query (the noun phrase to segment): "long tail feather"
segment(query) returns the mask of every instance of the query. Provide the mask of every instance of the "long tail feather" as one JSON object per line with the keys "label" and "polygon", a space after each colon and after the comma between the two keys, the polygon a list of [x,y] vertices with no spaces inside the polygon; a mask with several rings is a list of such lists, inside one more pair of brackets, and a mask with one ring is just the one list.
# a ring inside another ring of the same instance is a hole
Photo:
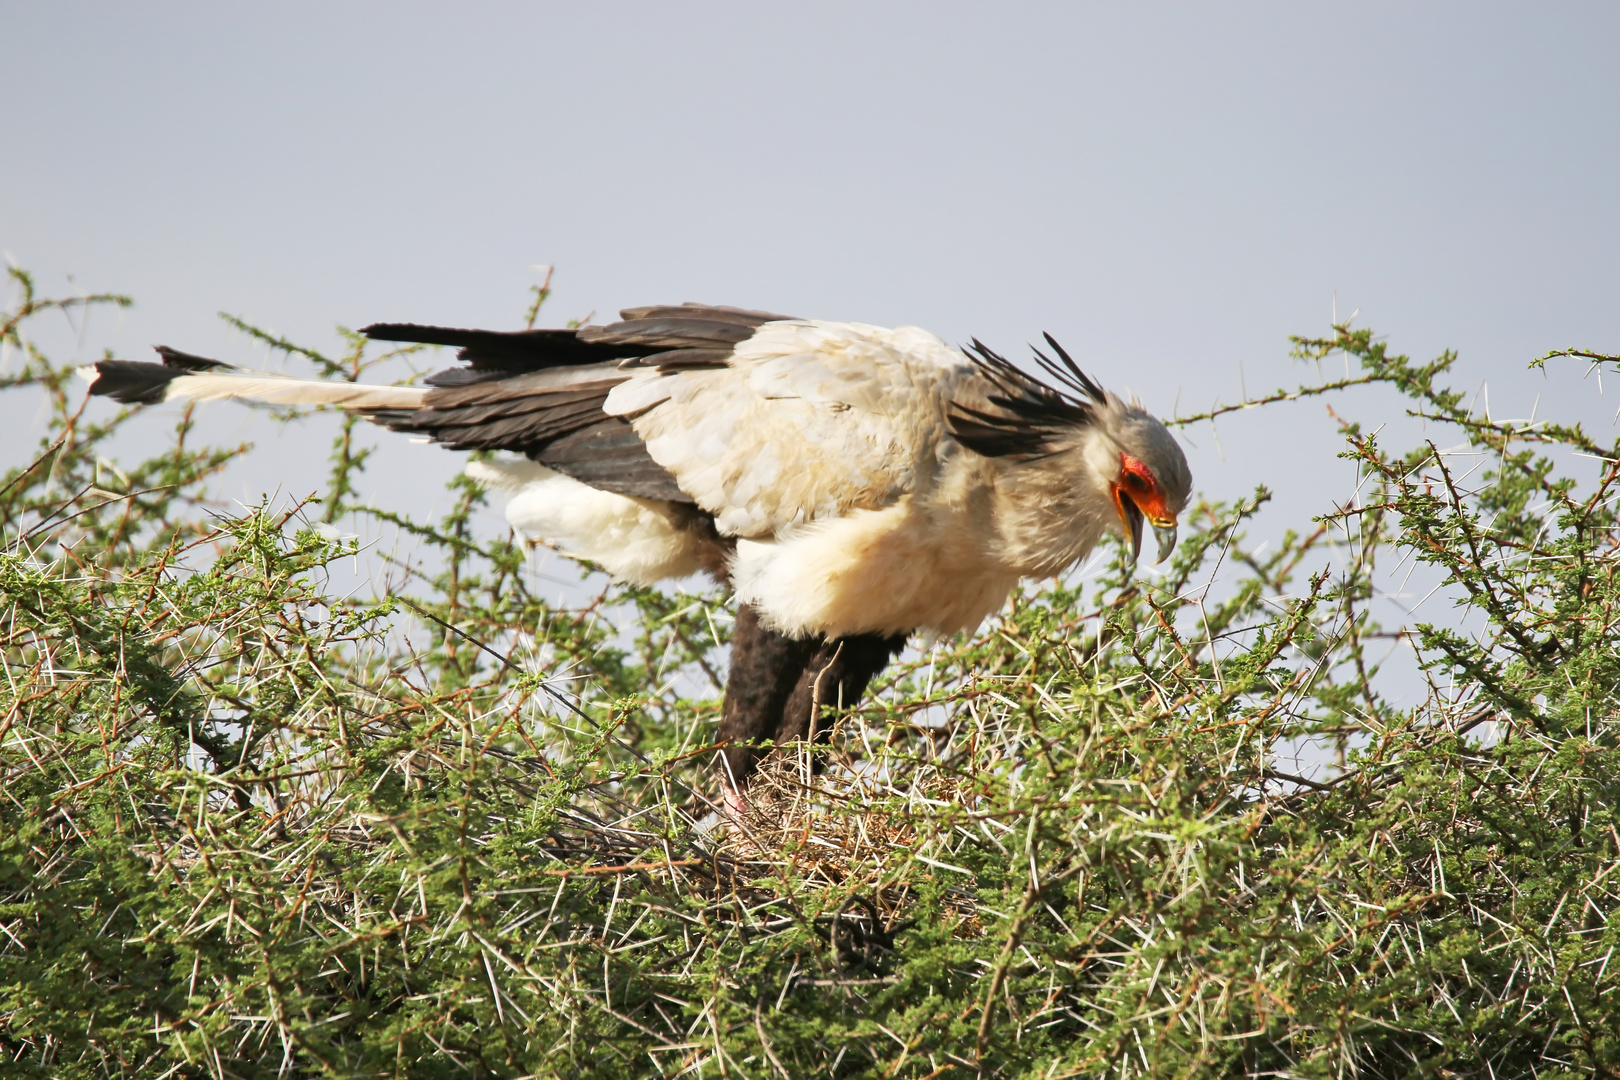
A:
{"label": "long tail feather", "polygon": [[272,404],[335,405],[361,410],[390,408],[411,409],[420,407],[427,390],[415,387],[396,387],[346,383],[322,380],[302,380],[255,373],[210,372],[182,376],[171,381],[162,400],[195,400],[246,399]]}
{"label": "long tail feather", "polygon": [[103,361],[83,370],[93,395],[107,396],[127,404],[182,400],[243,399],[273,404],[334,405],[360,410],[420,408],[427,392],[426,388],[365,385],[323,380],[304,380],[230,368],[212,361],[160,348],[165,363]]}

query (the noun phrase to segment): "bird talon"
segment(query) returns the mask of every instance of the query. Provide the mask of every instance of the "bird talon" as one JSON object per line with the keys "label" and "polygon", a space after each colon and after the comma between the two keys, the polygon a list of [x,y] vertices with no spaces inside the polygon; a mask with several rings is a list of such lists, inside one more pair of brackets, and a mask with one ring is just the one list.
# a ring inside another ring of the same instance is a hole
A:
{"label": "bird talon", "polygon": [[722,792],[722,805],[725,817],[735,820],[741,820],[751,811],[751,805],[747,797],[741,790],[728,785],[723,785]]}

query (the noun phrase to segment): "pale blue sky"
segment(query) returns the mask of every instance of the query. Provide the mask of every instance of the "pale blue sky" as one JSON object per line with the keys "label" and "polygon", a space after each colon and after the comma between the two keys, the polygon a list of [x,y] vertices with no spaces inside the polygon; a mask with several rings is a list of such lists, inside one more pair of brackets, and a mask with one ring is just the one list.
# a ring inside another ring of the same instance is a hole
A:
{"label": "pale blue sky", "polygon": [[[1566,344],[1620,350],[1620,6],[1593,4],[478,4],[45,4],[0,2],[0,245],[55,290],[70,272],[81,287],[132,292],[140,306],[84,338],[135,358],[157,341],[250,364],[267,360],[213,316],[225,309],[317,346],[333,345],[332,325],[388,320],[514,327],[538,263],[558,266],[552,322],[635,304],[696,299],[826,318],[923,325],[956,342],[975,335],[1014,354],[1049,329],[1108,385],[1130,385],[1162,414],[1292,380],[1286,336],[1325,331],[1335,303],[1415,354],[1460,348],[1459,385],[1489,385],[1498,412],[1579,414],[1607,435],[1615,406],[1571,365],[1544,379],[1523,370],[1533,356]],[[1277,524],[1301,522],[1352,487],[1319,403],[1224,423],[1219,453],[1206,428],[1188,433],[1199,488],[1228,498],[1265,481],[1281,493]],[[389,438],[372,494],[397,509],[417,509],[457,457]],[[318,486],[326,432],[317,423],[232,480],[240,499],[277,482],[298,493]],[[265,422],[216,407],[215,427],[275,440]],[[2,401],[11,454],[32,413],[22,403]],[[1372,393],[1346,406],[1375,424],[1395,410]]]}

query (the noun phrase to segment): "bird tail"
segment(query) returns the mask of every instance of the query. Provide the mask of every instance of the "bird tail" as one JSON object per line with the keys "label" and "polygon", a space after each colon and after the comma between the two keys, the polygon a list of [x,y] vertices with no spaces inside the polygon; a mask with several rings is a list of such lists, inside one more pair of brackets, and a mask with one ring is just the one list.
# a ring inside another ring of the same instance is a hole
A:
{"label": "bird tail", "polygon": [[229,367],[224,363],[161,346],[156,351],[164,358],[161,363],[107,360],[79,369],[90,383],[90,393],[130,404],[183,400],[241,399],[281,405],[336,405],[360,411],[421,408],[426,388],[367,385],[326,380],[303,380]]}

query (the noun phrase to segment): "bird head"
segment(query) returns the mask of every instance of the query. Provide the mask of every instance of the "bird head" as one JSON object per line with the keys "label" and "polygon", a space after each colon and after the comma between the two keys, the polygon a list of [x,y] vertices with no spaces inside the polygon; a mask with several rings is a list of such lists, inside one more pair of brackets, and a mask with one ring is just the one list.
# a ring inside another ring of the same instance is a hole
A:
{"label": "bird head", "polygon": [[1126,541],[1133,561],[1139,557],[1145,527],[1151,525],[1157,537],[1157,561],[1163,561],[1175,548],[1179,515],[1190,497],[1191,475],[1182,449],[1166,427],[1138,402],[1112,394],[1084,373],[1050,335],[1045,338],[1057,359],[1035,349],[1036,362],[1055,382],[1044,383],[975,340],[966,354],[984,381],[984,407],[957,402],[949,418],[956,441],[980,454],[1017,463],[1018,487],[1033,508],[1027,520],[1055,518],[1089,522],[1093,526],[1055,538],[1037,524],[1022,530],[1037,539],[1021,557],[1022,564],[1048,572],[1086,554],[1100,530],[1116,531]]}
{"label": "bird head", "polygon": [[1121,536],[1127,541],[1133,562],[1139,556],[1146,524],[1152,526],[1157,540],[1156,563],[1170,556],[1177,541],[1178,516],[1189,499],[1191,487],[1190,470],[1180,446],[1163,424],[1139,405],[1108,394],[1097,410],[1095,435],[1087,457],[1106,482],[1117,516]]}

